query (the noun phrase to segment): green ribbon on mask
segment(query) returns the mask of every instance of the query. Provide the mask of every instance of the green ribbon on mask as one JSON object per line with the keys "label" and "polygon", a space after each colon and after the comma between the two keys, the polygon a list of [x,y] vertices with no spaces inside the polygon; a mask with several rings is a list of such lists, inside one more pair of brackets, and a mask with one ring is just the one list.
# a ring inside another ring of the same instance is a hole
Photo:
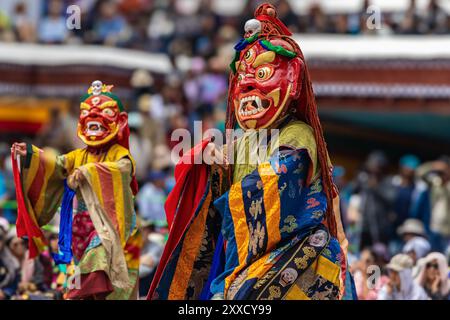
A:
{"label": "green ribbon on mask", "polygon": [[275,52],[275,53],[289,58],[293,58],[297,56],[297,53],[291,51],[286,49],[281,46],[275,46],[272,44],[267,40],[260,40],[259,42],[264,49]]}

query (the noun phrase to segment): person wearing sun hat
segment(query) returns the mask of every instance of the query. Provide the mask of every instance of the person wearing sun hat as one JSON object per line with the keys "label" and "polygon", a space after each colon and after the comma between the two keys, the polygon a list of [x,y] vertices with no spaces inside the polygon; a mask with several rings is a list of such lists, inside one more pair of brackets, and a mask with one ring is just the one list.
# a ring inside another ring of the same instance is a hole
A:
{"label": "person wearing sun hat", "polygon": [[419,259],[423,257],[430,252],[431,246],[429,242],[426,237],[426,231],[423,224],[420,220],[411,218],[404,221],[404,222],[397,230],[398,234],[403,238],[404,244],[402,251],[404,253],[410,255],[414,263]]}
{"label": "person wearing sun hat", "polygon": [[415,276],[415,282],[422,286],[432,300],[450,300],[450,291],[449,266],[446,257],[442,253],[436,252],[432,252],[417,262],[417,268]]}
{"label": "person wearing sun hat", "polygon": [[402,238],[406,241],[413,237],[417,236],[426,237],[426,232],[425,228],[423,224],[420,220],[411,218],[407,219],[398,227],[397,232]]}
{"label": "person wearing sun hat", "polygon": [[421,286],[414,282],[412,274],[412,270],[414,263],[411,257],[405,254],[396,254],[390,261],[386,266],[386,267],[389,272],[389,281],[383,286],[378,295],[378,300],[428,300],[429,298]]}

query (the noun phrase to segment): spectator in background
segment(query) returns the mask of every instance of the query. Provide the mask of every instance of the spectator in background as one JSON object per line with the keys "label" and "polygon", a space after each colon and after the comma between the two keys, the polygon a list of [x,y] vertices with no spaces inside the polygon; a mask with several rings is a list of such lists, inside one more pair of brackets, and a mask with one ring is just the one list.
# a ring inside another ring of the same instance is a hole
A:
{"label": "spectator in background", "polygon": [[439,5],[437,0],[430,0],[427,8],[424,12],[424,19],[423,17],[425,31],[426,33],[437,34],[445,34],[447,31],[447,15],[445,11]]}
{"label": "spectator in background", "polygon": [[23,280],[26,276],[25,275],[24,261],[26,257],[27,247],[25,241],[21,239],[16,236],[16,232],[14,228],[9,230],[6,236],[6,244],[11,255],[9,257],[17,267],[17,270],[19,277],[17,281],[16,291],[14,291],[14,295],[18,291],[24,288],[24,284]]}
{"label": "spectator in background", "polygon": [[10,159],[10,149],[8,145],[0,142],[0,216],[6,219],[10,223],[14,223],[16,219],[16,209],[12,204],[15,198],[15,191],[12,172],[12,165]]}
{"label": "spectator in background", "polygon": [[345,229],[348,224],[348,220],[346,215],[347,211],[350,194],[347,191],[346,171],[344,167],[336,165],[333,168],[332,175],[333,181],[336,186],[340,192],[339,198],[340,202],[339,205],[341,214],[343,215],[342,220]]}
{"label": "spectator in background", "polygon": [[398,13],[396,16],[398,17],[397,21],[398,26],[397,31],[402,34],[417,34],[423,29],[422,24],[421,18],[418,12],[416,0],[410,0],[410,4],[408,8],[405,12]]}
{"label": "spectator in background", "polygon": [[164,205],[166,197],[165,188],[165,182],[166,176],[164,172],[160,171],[153,171],[148,175],[146,183],[143,186],[139,191],[137,195],[137,201],[138,205],[139,213],[142,219],[154,222],[157,221],[165,221],[166,219]]}
{"label": "spectator in background", "polygon": [[437,252],[433,252],[418,261],[418,273],[415,279],[416,283],[420,285],[426,292],[430,299],[435,300],[449,300],[450,289],[448,272],[449,274],[448,264],[444,255]]}
{"label": "spectator in background", "polygon": [[49,246],[47,250],[43,253],[47,258],[47,262],[50,262],[51,264],[48,271],[52,271],[47,275],[50,277],[49,282],[49,286],[53,289],[60,289],[57,282],[58,278],[61,274],[60,268],[65,268],[65,265],[57,265],[53,262],[52,258],[52,254],[59,254],[59,248],[58,244],[59,238],[59,231],[57,228],[53,228],[46,236]]}
{"label": "spectator in background", "polygon": [[140,97],[138,101],[138,109],[140,114],[142,118],[142,125],[140,129],[140,135],[144,138],[148,140],[152,148],[156,145],[160,144],[165,142],[164,137],[164,124],[159,121],[155,120],[152,115],[152,110],[157,106],[152,104],[153,100],[151,95],[145,94]]}
{"label": "spectator in background", "polygon": [[0,300],[6,300],[11,298],[16,292],[20,277],[19,273],[20,265],[17,259],[13,255],[7,245],[7,235],[9,228],[9,224],[4,218],[0,217]]}
{"label": "spectator in background", "polygon": [[311,6],[309,10],[309,14],[307,15],[308,19],[308,23],[307,30],[308,33],[324,33],[328,31],[328,24],[329,24],[327,16],[324,13],[319,3],[316,3]]}
{"label": "spectator in background", "polygon": [[8,149],[6,144],[1,143],[0,146],[0,204],[8,198],[8,189],[7,184],[6,171],[4,167],[5,161],[9,158],[7,157],[8,153]]}
{"label": "spectator in background", "polygon": [[373,252],[375,259],[375,265],[379,266],[383,274],[386,274],[386,266],[388,263],[390,259],[390,257],[388,249],[386,245],[382,243],[376,243],[371,247],[371,251]]}
{"label": "spectator in background", "polygon": [[4,236],[7,234],[10,228],[10,225],[6,218],[0,216],[0,234]]}
{"label": "spectator in background", "polygon": [[[373,13],[370,9],[371,4],[371,0],[364,0],[361,10],[358,15],[359,33],[366,34],[372,34],[376,33],[376,29],[374,28],[369,27],[370,24],[375,22],[371,16]],[[353,30],[355,31],[356,27],[356,23],[353,20],[357,20],[354,17],[352,20],[352,24],[351,25]]]}
{"label": "spectator in background", "polygon": [[66,42],[69,35],[69,31],[66,25],[66,20],[63,14],[63,5],[62,1],[58,0],[50,0],[48,7],[48,13],[39,23],[38,37],[41,42],[49,44],[58,44]]}
{"label": "spectator in background", "polygon": [[[150,42],[150,47],[156,52],[168,52],[168,47],[170,43],[173,38],[175,30],[175,23],[176,17],[175,12],[166,9],[162,7],[158,7],[150,14],[147,30],[147,36]],[[164,4],[161,2],[160,6]]]}
{"label": "spectator in background", "polygon": [[7,14],[1,10],[0,11],[0,41],[3,42],[12,42],[16,40],[14,35],[13,24],[10,18]]}
{"label": "spectator in background", "polygon": [[417,260],[423,257],[428,254],[431,249],[430,244],[426,238],[426,232],[422,222],[416,219],[407,219],[397,230],[399,235],[405,243],[402,250],[404,254],[408,254],[412,259],[415,265]]}
{"label": "spectator in background", "polygon": [[217,26],[215,18],[213,15],[202,15],[196,20],[200,20],[199,29],[197,33],[192,34],[192,37],[195,42],[193,49],[193,54],[195,55],[210,56],[214,54],[215,50],[215,45],[214,41],[217,30]]}
{"label": "spectator in background", "polygon": [[119,46],[124,45],[131,35],[131,34],[125,19],[118,11],[118,7],[116,1],[110,0],[101,0],[99,3],[99,15],[95,19],[93,31],[94,31],[94,42],[112,46]]}
{"label": "spectator in background", "polygon": [[332,31],[333,33],[342,34],[347,34],[349,30],[349,25],[348,27],[349,22],[348,15],[344,14],[338,14],[333,17],[333,26]]}
{"label": "spectator in background", "polygon": [[378,300],[428,300],[427,294],[421,286],[414,282],[412,274],[413,262],[410,256],[403,254],[398,254],[393,257],[387,267],[389,274],[389,279],[382,287],[378,295]]}
{"label": "spectator in background", "polygon": [[[75,135],[77,127],[73,127],[70,116],[63,113],[59,106],[52,106],[50,109],[50,118],[47,124],[46,124],[40,129],[36,143],[40,145],[45,145],[52,148],[56,149],[55,152],[66,152],[70,151],[70,144],[67,143],[72,140]],[[79,108],[78,106],[77,120],[79,116]],[[80,139],[77,137],[78,141]]]}
{"label": "spectator in background", "polygon": [[33,259],[28,258],[29,255],[26,243],[23,239],[17,237],[15,228],[9,231],[7,238],[7,244],[13,256],[20,266],[20,281],[18,287],[18,293],[39,293],[47,291],[49,289],[51,280],[47,276],[52,269],[48,270],[51,266],[47,257],[42,254],[37,258]]}
{"label": "spectator in background", "polygon": [[140,259],[139,274],[140,279],[139,284],[139,296],[144,297],[147,295],[154,273],[162,255],[164,246],[164,236],[161,234],[155,231],[155,225],[149,221],[144,220],[141,224],[141,230],[143,242]]}
{"label": "spectator in background", "polygon": [[172,162],[171,154],[171,150],[169,148],[166,144],[160,144],[154,147],[152,161],[151,170],[158,172],[160,171],[165,173],[169,172],[171,167],[174,163],[175,162]]}
{"label": "spectator in background", "polygon": [[417,169],[418,176],[427,181],[430,186],[431,216],[428,216],[422,212],[417,214],[417,218],[421,219],[429,232],[430,238],[433,250],[437,251],[444,252],[450,244],[450,157],[444,156],[436,161],[426,163]]}
{"label": "spectator in background", "polygon": [[428,190],[426,183],[421,180],[415,179],[415,170],[419,167],[420,163],[419,159],[413,155],[404,155],[399,162],[399,175],[394,176],[392,183],[395,189],[396,198],[395,196],[394,208],[396,215],[396,219],[393,226],[396,229],[407,219],[411,217],[417,217],[421,215],[428,216],[430,215],[430,206]]}
{"label": "spectator in background", "polygon": [[371,249],[364,249],[361,253],[360,259],[356,262],[353,268],[353,273],[355,284],[356,292],[357,290],[358,300],[376,300],[380,289],[388,280],[388,276],[381,274],[380,279],[373,279],[377,282],[373,283],[374,282],[369,283],[370,281],[369,276],[373,275],[373,271],[370,266],[377,266],[377,260],[376,253]]}
{"label": "spectator in background", "polygon": [[395,192],[390,179],[386,173],[388,162],[384,153],[380,151],[374,151],[369,156],[366,162],[365,170],[357,176],[357,188],[360,196],[359,211],[361,215],[361,238],[360,247],[363,248],[379,242],[388,243],[394,238],[392,225],[395,220],[395,214],[393,207]]}
{"label": "spectator in background", "polygon": [[200,57],[194,57],[191,61],[190,68],[185,75],[185,79],[183,83],[183,92],[186,97],[188,104],[189,111],[193,110],[198,102],[198,97],[200,93],[200,87],[199,76],[204,72],[205,66],[205,60]]}
{"label": "spectator in background", "polygon": [[128,123],[130,130],[129,145],[131,154],[133,154],[134,159],[139,165],[136,167],[135,172],[136,178],[139,182],[145,179],[147,173],[150,166],[151,154],[151,145],[150,140],[140,134],[140,130],[142,127],[142,117],[140,113],[136,112],[129,112],[128,117]]}
{"label": "spectator in background", "polygon": [[132,103],[130,111],[136,111],[136,106],[139,102],[140,97],[145,94],[151,94],[155,92],[154,84],[155,84],[154,78],[151,73],[147,70],[143,69],[134,70],[130,80],[130,84],[133,90],[132,97]]}
{"label": "spectator in background", "polygon": [[227,90],[228,85],[227,78],[222,71],[218,60],[214,58],[210,58],[207,63],[207,69],[205,73],[199,77],[200,96],[199,97],[198,104],[207,103],[215,103]]}
{"label": "spectator in background", "polygon": [[[58,43],[65,42],[63,35],[71,35],[68,41],[74,40],[135,48],[157,52],[169,53],[174,60],[179,55],[211,57],[216,54],[219,46],[223,44],[218,27],[219,23],[230,30],[241,30],[243,22],[251,18],[250,14],[261,1],[257,0],[244,1],[244,6],[237,0],[230,1],[221,0],[222,4],[217,6],[218,1],[188,0],[157,1],[151,0],[57,0],[41,1],[47,13],[55,2],[66,5],[76,4],[81,8],[81,29],[63,30],[61,20],[64,10],[57,12],[57,20],[47,23],[47,35],[57,35],[56,39],[42,42]],[[401,10],[393,10],[381,5],[381,27],[372,28],[373,16],[370,5],[376,3],[369,0],[361,2],[360,10],[353,12],[342,11],[336,6],[334,12],[324,12],[321,6],[323,1],[313,1],[307,12],[296,12],[291,4],[298,1],[277,0],[278,17],[294,32],[356,34],[384,34],[394,32],[400,34],[448,34],[450,20],[442,1],[430,0],[426,8],[416,6],[417,1],[411,0],[408,8],[406,2]],[[29,21],[22,13],[31,11],[38,6],[29,4],[34,2],[14,1],[17,5],[14,12],[0,13],[0,41],[16,41],[33,42],[35,37]],[[48,16],[39,19],[37,23],[41,25],[44,20],[48,22]],[[224,9],[231,9],[230,14],[224,13]],[[0,8],[3,2],[7,3],[12,1],[0,1]]]}
{"label": "spectator in background", "polygon": [[61,135],[65,136],[66,141],[64,145],[61,150],[62,153],[68,152],[72,150],[85,147],[85,144],[81,140],[76,133],[78,128],[78,122],[80,110],[79,107],[79,99],[71,102],[69,110],[64,116],[60,118],[60,123],[56,125],[61,126]]}
{"label": "spectator in background", "polygon": [[285,24],[292,33],[294,33],[298,31],[297,20],[296,15],[294,14],[290,4],[288,0],[281,0],[276,4],[277,8],[277,15],[280,20]]}
{"label": "spectator in background", "polygon": [[17,40],[20,42],[33,42],[36,40],[35,27],[31,20],[29,18],[27,14],[27,7],[25,2],[21,2],[16,4],[13,19],[14,28],[16,35]]}

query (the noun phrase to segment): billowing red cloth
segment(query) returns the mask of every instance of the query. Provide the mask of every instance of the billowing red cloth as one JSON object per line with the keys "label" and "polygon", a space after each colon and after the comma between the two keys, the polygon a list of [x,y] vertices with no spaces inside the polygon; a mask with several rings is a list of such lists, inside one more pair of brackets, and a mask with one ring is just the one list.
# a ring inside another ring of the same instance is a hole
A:
{"label": "billowing red cloth", "polygon": [[147,299],[150,300],[169,259],[172,255],[179,242],[186,230],[189,223],[192,219],[203,197],[208,180],[208,165],[204,164],[194,164],[194,160],[201,156],[203,152],[210,140],[206,138],[185,154],[184,154],[175,168],[175,186],[169,195],[166,201],[165,206],[166,215],[169,227],[169,236],[150,288]]}
{"label": "billowing red cloth", "polygon": [[36,222],[32,219],[27,210],[24,199],[21,181],[19,168],[16,160],[13,153],[11,153],[11,159],[16,193],[17,209],[16,231],[18,237],[28,237],[29,253],[29,257],[30,259],[34,258],[40,254],[39,250],[33,238],[39,239],[43,244],[46,243],[45,237]]}
{"label": "billowing red cloth", "polygon": [[67,299],[75,300],[82,299],[105,299],[113,290],[112,285],[107,275],[104,271],[100,270],[86,274],[81,274],[80,283],[80,288],[75,288],[70,290],[67,295]]}

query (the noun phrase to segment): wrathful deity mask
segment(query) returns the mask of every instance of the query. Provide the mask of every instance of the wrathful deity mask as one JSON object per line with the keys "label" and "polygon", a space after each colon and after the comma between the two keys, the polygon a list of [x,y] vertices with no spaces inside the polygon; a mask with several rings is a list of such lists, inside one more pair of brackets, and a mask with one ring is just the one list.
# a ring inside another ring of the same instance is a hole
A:
{"label": "wrathful deity mask", "polygon": [[119,140],[128,126],[128,119],[127,114],[123,109],[120,100],[110,92],[111,86],[104,85],[98,80],[94,81],[86,96],[82,98],[77,133],[80,139],[87,145],[91,147],[98,147],[103,146],[112,141]]}
{"label": "wrathful deity mask", "polygon": [[299,97],[300,80],[299,75],[302,69],[303,63],[296,55],[291,45],[282,39],[273,39],[271,40],[258,40],[248,44],[246,48],[239,53],[239,57],[234,66],[237,78],[236,82],[232,91],[235,116],[242,129],[258,129],[269,128],[286,114],[291,101]]}

